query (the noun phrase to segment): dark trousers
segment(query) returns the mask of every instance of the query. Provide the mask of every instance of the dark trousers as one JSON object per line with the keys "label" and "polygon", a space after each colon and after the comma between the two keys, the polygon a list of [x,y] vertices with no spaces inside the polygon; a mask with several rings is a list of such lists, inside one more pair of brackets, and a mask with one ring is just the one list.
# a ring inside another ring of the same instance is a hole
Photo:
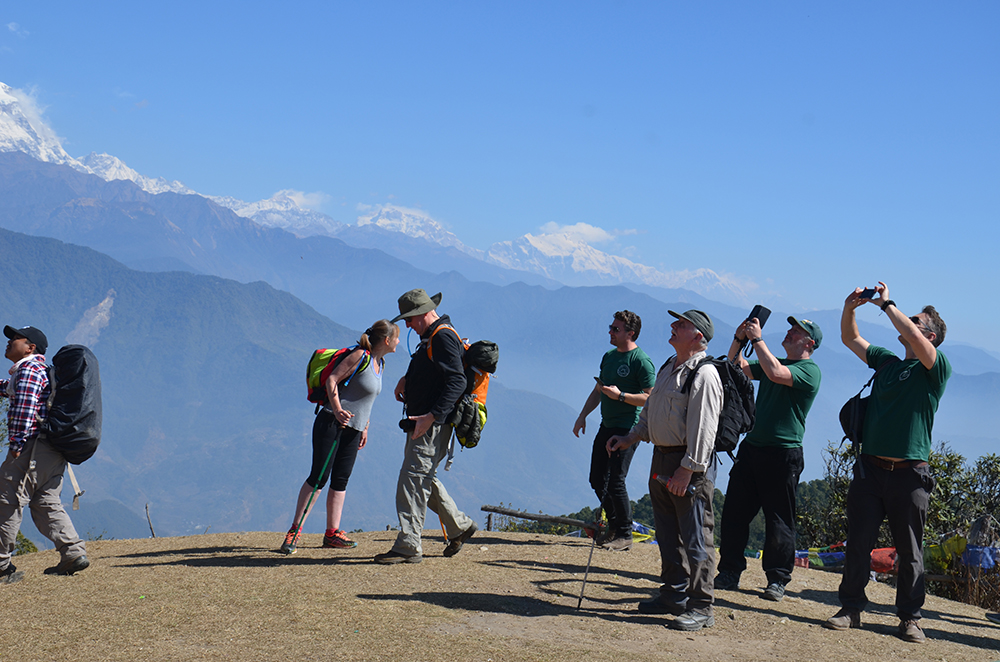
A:
{"label": "dark trousers", "polygon": [[758,447],[744,442],[741,446],[735,464],[732,468],[722,515],[719,572],[743,573],[747,565],[744,553],[748,540],[750,523],[762,508],[765,519],[765,540],[762,563],[768,583],[787,584],[790,580],[794,565],[796,536],[795,525],[796,503],[796,489],[804,464],[802,448]]}
{"label": "dark trousers", "polygon": [[711,615],[714,598],[713,578],[715,573],[714,522],[713,504],[715,465],[706,473],[694,473],[689,484],[694,487],[694,493],[679,497],[670,493],[653,475],[672,476],[686,453],[678,452],[665,454],[654,449],[649,482],[649,488],[655,523],[656,535],[661,557],[661,576],[660,601],[665,604],[682,605],[686,603],[686,609]]}
{"label": "dark trousers", "polygon": [[630,536],[632,530],[631,507],[626,485],[627,474],[638,444],[633,445],[627,449],[614,451],[609,458],[606,448],[606,442],[612,436],[626,436],[630,430],[625,428],[607,428],[601,425],[594,440],[591,462],[590,483],[601,503],[609,523],[609,530],[615,533],[615,537]]}
{"label": "dark trousers", "polygon": [[849,489],[847,501],[848,533],[845,571],[839,589],[839,598],[843,607],[857,611],[864,610],[868,602],[865,590],[870,574],[870,557],[876,543],[879,529],[883,520],[887,517],[898,560],[898,569],[896,603],[897,613],[901,620],[917,619],[921,618],[920,609],[924,602],[924,577],[922,540],[930,494],[935,484],[928,464],[890,471],[875,466],[862,456],[854,465],[854,476]]}
{"label": "dark trousers", "polygon": [[[352,428],[339,427],[332,412],[323,407],[316,416],[313,428],[313,452],[311,472],[306,481],[311,487],[322,489],[329,477],[332,491],[345,491],[355,463],[360,446],[361,432]],[[334,454],[331,458],[331,450]]]}

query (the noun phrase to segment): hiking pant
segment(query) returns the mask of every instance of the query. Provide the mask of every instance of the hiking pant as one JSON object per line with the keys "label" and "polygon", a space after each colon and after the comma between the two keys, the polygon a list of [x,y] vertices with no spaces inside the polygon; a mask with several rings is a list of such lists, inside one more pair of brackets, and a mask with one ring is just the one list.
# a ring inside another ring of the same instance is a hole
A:
{"label": "hiking pant", "polygon": [[750,523],[762,508],[765,520],[765,538],[762,563],[768,582],[785,585],[790,581],[794,565],[796,536],[795,525],[797,483],[804,467],[803,448],[759,447],[743,442],[738,453],[737,460],[731,471],[720,525],[721,535],[719,571],[740,574],[746,569],[745,549],[748,541]]}
{"label": "hiking pant", "polygon": [[684,452],[662,453],[659,446],[655,446],[652,460],[649,489],[654,516],[656,535],[661,557],[661,578],[660,599],[664,604],[679,605],[686,603],[686,608],[707,615],[711,615],[714,598],[713,582],[715,571],[714,525],[713,505],[715,465],[714,460],[708,472],[694,473],[689,484],[694,487],[694,493],[679,497],[670,493],[653,475],[672,476],[684,457]]}
{"label": "hiking pant", "polygon": [[[24,506],[29,506],[33,521],[39,531],[54,543],[61,556],[62,561],[72,560],[85,554],[86,550],[60,500],[66,462],[63,456],[46,443],[33,439],[25,444],[17,459],[9,452],[0,467],[0,572],[8,567],[16,544],[16,537],[21,525]],[[33,456],[35,464],[34,470],[28,470]]]}
{"label": "hiking pant", "polygon": [[855,464],[854,473],[847,499],[848,534],[845,569],[838,593],[842,607],[862,612],[868,604],[865,588],[869,580],[871,553],[875,546],[882,521],[887,517],[897,555],[898,569],[896,599],[897,614],[901,620],[920,619],[925,596],[922,539],[929,501],[935,482],[927,463],[891,471],[877,467],[862,455]]}
{"label": "hiking pant", "polygon": [[405,449],[404,461],[397,482],[396,504],[400,527],[399,533],[391,551],[409,556],[422,554],[421,537],[428,508],[438,515],[450,541],[472,527],[473,521],[456,507],[454,502],[436,476],[436,468],[447,456],[449,442],[452,430],[452,426],[435,423],[423,436],[413,440],[408,433]]}
{"label": "hiking pant", "polygon": [[612,435],[626,436],[630,430],[626,428],[609,428],[601,425],[594,440],[592,452],[590,475],[590,483],[601,503],[609,523],[609,530],[617,537],[631,537],[632,527],[630,502],[626,486],[626,480],[631,461],[639,444],[635,444],[626,449],[613,452],[609,458],[606,448],[606,442]]}

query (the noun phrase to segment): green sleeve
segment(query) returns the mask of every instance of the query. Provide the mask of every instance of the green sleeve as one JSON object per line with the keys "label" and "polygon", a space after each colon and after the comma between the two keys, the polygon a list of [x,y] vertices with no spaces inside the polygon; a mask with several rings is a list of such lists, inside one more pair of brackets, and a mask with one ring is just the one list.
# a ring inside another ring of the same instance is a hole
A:
{"label": "green sleeve", "polygon": [[804,361],[787,366],[792,376],[792,387],[801,390],[809,392],[817,392],[819,388],[821,379],[821,372],[818,366],[812,361]]}
{"label": "green sleeve", "polygon": [[656,377],[656,370],[652,361],[648,356],[644,356],[640,363],[640,374],[638,378],[641,390],[652,388],[655,383]]}

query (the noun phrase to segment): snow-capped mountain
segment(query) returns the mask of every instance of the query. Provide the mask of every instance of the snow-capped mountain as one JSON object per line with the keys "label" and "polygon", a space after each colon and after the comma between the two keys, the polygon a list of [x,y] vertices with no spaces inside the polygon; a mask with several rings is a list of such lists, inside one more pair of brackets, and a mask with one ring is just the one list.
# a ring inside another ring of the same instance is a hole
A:
{"label": "snow-capped mountain", "polygon": [[281,228],[294,234],[299,237],[305,237],[317,235],[335,236],[345,225],[324,214],[301,206],[298,201],[299,193],[291,190],[281,190],[268,199],[250,203],[231,197],[208,196],[216,203],[232,210],[237,214],[264,226]]}
{"label": "snow-capped mountain", "polygon": [[[307,195],[283,189],[270,198],[251,203],[227,196],[203,196],[262,226],[280,228],[302,237],[321,235],[341,238],[348,243],[380,248],[414,264],[422,254],[434,254],[432,270],[456,270],[461,262],[426,248],[428,242],[447,249],[455,249],[477,260],[506,269],[534,274],[568,285],[603,285],[634,283],[666,288],[685,288],[724,302],[746,305],[749,293],[738,281],[708,269],[672,272],[662,271],[597,249],[578,235],[557,232],[525,235],[515,240],[496,243],[486,251],[467,246],[454,234],[424,211],[393,205],[367,207],[354,225],[346,225],[301,204]],[[80,171],[96,175],[107,181],[129,180],[151,194],[170,192],[201,196],[180,182],[142,176],[113,155],[92,153],[78,160],[64,150],[57,135],[44,121],[31,96],[0,83],[0,152],[23,152],[38,160],[68,165]],[[397,233],[402,242],[387,241],[385,233]]]}
{"label": "snow-capped mountain", "polygon": [[399,232],[412,237],[421,238],[440,245],[455,248],[469,255],[482,259],[484,255],[483,251],[467,246],[459,240],[457,236],[449,231],[423,211],[388,205],[373,207],[369,214],[358,218],[357,227],[375,226],[384,230]]}
{"label": "snow-capped mountain", "polygon": [[155,194],[170,192],[185,194],[198,194],[178,181],[169,181],[162,177],[152,178],[141,175],[116,157],[103,153],[99,154],[92,152],[91,154],[78,160],[74,159],[75,163],[69,163],[76,169],[96,175],[107,181],[122,180],[127,180],[135,183],[148,193]]}
{"label": "snow-capped mountain", "polygon": [[22,103],[22,97],[14,89],[0,82],[0,151],[9,152],[23,152],[40,161],[66,164],[75,161],[63,148],[59,139],[51,129],[40,118],[33,104],[29,102]]}
{"label": "snow-capped mountain", "polygon": [[738,281],[707,268],[667,272],[634,262],[626,258],[606,253],[597,249],[569,233],[551,233],[538,235],[527,234],[515,240],[494,243],[486,253],[485,261],[510,269],[532,272],[569,285],[578,286],[635,283],[665,288],[684,288],[725,303],[743,306],[748,303],[750,294]]}

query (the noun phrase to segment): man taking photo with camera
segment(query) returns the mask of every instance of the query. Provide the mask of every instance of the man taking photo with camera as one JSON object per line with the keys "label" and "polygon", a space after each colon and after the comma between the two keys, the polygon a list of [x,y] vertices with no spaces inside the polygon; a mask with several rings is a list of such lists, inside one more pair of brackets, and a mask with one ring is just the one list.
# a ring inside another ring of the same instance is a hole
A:
{"label": "man taking photo with camera", "polygon": [[[919,314],[908,317],[897,308],[884,281],[871,291],[857,288],[846,298],[841,321],[842,342],[876,373],[864,421],[860,451],[847,499],[848,536],[845,569],[838,595],[843,608],[823,624],[829,629],[842,630],[861,627],[861,613],[867,605],[865,590],[870,575],[870,559],[882,521],[887,517],[898,560],[896,606],[900,622],[897,636],[906,641],[919,643],[926,640],[919,623],[925,595],[922,542],[929,501],[935,482],[928,465],[934,416],[951,373],[950,362],[937,348],[943,342],[947,327],[933,306],[925,306]],[[905,353],[902,359],[886,348],[872,345],[860,335],[854,310],[867,303],[878,305],[898,332]]]}
{"label": "man taking photo with camera", "polygon": [[[821,378],[820,368],[810,358],[823,339],[819,325],[809,320],[787,317],[790,327],[782,343],[787,358],[777,359],[763,340],[761,326],[757,317],[744,321],[737,330],[728,354],[729,360],[738,360],[743,373],[760,383],[756,404],[756,419],[753,429],[742,441],[735,464],[731,470],[722,516],[719,573],[713,582],[716,590],[735,590],[746,564],[744,551],[748,541],[750,523],[762,508],[765,516],[765,542],[761,561],[767,578],[767,586],[761,597],[774,601],[782,600],[794,566],[796,534],[795,525],[797,484],[804,465],[802,443],[805,430],[805,420],[819,389]],[[749,362],[739,354],[748,340],[755,351],[758,359]]]}

